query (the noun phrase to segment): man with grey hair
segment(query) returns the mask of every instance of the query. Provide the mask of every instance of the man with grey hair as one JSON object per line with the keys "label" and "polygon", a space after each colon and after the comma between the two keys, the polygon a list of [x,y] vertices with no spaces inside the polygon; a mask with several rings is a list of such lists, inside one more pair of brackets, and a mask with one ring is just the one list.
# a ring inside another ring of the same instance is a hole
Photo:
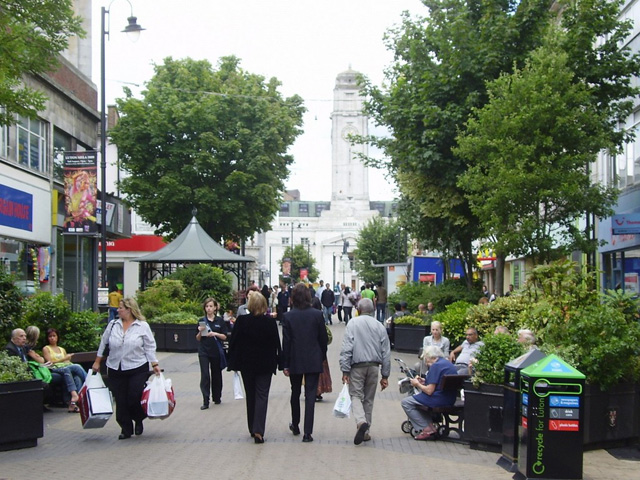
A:
{"label": "man with grey hair", "polygon": [[28,360],[27,355],[26,357],[27,350],[25,347],[27,339],[26,334],[24,330],[19,328],[15,328],[11,333],[11,338],[9,343],[5,346],[5,350],[7,351],[10,356],[19,356],[22,362],[27,362]]}
{"label": "man with grey hair", "polygon": [[380,381],[382,391],[388,386],[388,379],[390,372],[390,345],[386,330],[383,325],[374,318],[375,308],[372,300],[364,297],[358,303],[359,316],[355,317],[347,324],[343,340],[340,356],[340,365],[343,375],[342,380],[349,385],[349,391],[352,402],[352,412],[357,425],[357,432],[354,438],[354,444],[358,445],[371,439],[368,431],[372,422],[372,412],[378,378],[378,372],[381,371],[382,377]]}
{"label": "man with grey hair", "polygon": [[414,429],[420,432],[414,439],[419,440],[425,440],[434,439],[437,433],[433,425],[432,414],[419,408],[421,406],[436,407],[454,405],[456,398],[456,391],[444,391],[439,389],[443,375],[457,375],[457,368],[445,359],[442,349],[435,345],[431,345],[424,348],[423,357],[428,369],[426,379],[420,376],[411,379],[411,385],[419,390],[418,394],[403,399],[401,405]]}
{"label": "man with grey hair", "polygon": [[535,335],[532,330],[526,329],[522,329],[518,331],[518,336],[517,341],[522,344],[526,347],[530,349],[537,348],[535,347],[536,339]]}

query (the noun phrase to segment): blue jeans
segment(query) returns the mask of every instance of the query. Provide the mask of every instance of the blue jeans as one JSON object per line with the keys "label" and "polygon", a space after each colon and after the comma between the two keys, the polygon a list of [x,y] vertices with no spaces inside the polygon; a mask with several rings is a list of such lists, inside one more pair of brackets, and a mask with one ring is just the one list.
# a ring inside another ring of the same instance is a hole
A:
{"label": "blue jeans", "polygon": [[331,319],[332,315],[332,311],[333,307],[327,307],[323,305],[323,313],[325,321],[325,324],[332,324],[332,320]]}
{"label": "blue jeans", "polygon": [[376,308],[376,316],[377,320],[384,324],[386,311],[386,303],[377,303]]}
{"label": "blue jeans", "polygon": [[109,322],[117,317],[117,313],[118,307],[109,307],[109,315],[108,320]]}

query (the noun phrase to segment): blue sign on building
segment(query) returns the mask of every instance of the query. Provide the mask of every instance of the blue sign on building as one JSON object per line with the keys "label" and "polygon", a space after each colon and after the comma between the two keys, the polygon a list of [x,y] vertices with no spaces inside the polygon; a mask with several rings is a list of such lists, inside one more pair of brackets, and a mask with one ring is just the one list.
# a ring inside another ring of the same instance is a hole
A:
{"label": "blue sign on building", "polygon": [[0,225],[6,226],[28,231],[33,231],[33,195],[29,193],[0,184]]}

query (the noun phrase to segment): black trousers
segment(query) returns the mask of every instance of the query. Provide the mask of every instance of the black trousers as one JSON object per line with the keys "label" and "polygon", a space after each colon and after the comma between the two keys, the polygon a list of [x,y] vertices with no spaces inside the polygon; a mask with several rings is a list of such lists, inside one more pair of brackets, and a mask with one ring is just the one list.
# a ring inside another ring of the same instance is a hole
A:
{"label": "black trousers", "polygon": [[248,429],[251,434],[259,434],[264,437],[269,392],[272,378],[272,373],[264,374],[255,374],[251,372],[241,372],[245,393]]}
{"label": "black trousers", "polygon": [[116,370],[109,368],[108,371],[109,385],[115,399],[116,409],[116,420],[120,427],[123,434],[133,435],[133,422],[142,422],[146,415],[140,403],[142,394],[147,380],[150,376],[148,363],[146,363],[141,366],[130,370]]}
{"label": "black trousers", "polygon": [[290,401],[293,425],[297,426],[299,424],[301,415],[300,400],[301,389],[303,377],[305,381],[305,407],[304,434],[312,435],[313,431],[315,404],[317,389],[320,373],[309,373],[305,374],[289,374],[291,386],[291,397]]}
{"label": "black trousers", "polygon": [[209,391],[211,391],[211,395],[214,402],[220,402],[222,393],[222,373],[220,367],[220,358],[201,355],[198,356],[201,374],[200,387],[203,397],[203,404],[209,405]]}
{"label": "black trousers", "polygon": [[339,322],[342,322],[343,320],[342,315],[343,307],[340,305],[338,305],[337,308],[337,315]]}

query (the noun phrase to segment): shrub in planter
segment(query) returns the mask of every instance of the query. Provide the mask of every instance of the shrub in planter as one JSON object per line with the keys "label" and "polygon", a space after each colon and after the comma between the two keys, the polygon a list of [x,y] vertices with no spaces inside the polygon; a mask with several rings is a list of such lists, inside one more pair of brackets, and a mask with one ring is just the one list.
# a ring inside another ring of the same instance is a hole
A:
{"label": "shrub in planter", "polygon": [[3,267],[0,271],[0,312],[3,312],[0,316],[0,338],[4,341],[8,340],[12,330],[19,327],[19,321],[21,317],[23,308],[22,295],[15,283],[15,278],[11,275],[6,273]]}
{"label": "shrub in planter", "polygon": [[21,361],[20,357],[14,356],[10,356],[6,351],[2,350],[0,352],[0,383],[20,382],[23,381],[33,380],[33,376],[30,371],[26,363]]}
{"label": "shrub in planter", "polygon": [[477,386],[482,383],[495,384],[503,384],[504,380],[504,369],[506,364],[513,359],[525,353],[525,350],[522,344],[518,343],[514,336],[507,334],[488,334],[482,338],[484,345],[476,356],[474,364],[475,373],[472,380],[474,385]]}
{"label": "shrub in planter", "polygon": [[519,295],[512,295],[508,297],[499,297],[494,301],[488,304],[480,305],[473,305],[468,311],[467,317],[468,325],[476,327],[481,337],[493,332],[496,326],[501,325],[507,327],[512,333],[522,328],[521,313],[526,310],[529,303],[528,299]]}
{"label": "shrub in planter", "polygon": [[411,282],[404,285],[397,291],[389,296],[388,302],[391,306],[401,301],[407,301],[409,311],[417,311],[419,304],[426,304],[432,302],[436,311],[443,311],[447,305],[451,304],[457,301],[465,301],[474,305],[481,296],[480,284],[476,282],[473,289],[469,290],[465,280],[461,279],[450,279],[434,286],[425,283]]}
{"label": "shrub in planter", "polygon": [[153,282],[145,291],[138,292],[137,299],[143,315],[148,319],[152,319],[160,316],[166,313],[179,311],[181,305],[187,298],[186,290],[183,283],[179,280],[165,279],[161,279]]}
{"label": "shrub in planter", "polygon": [[72,313],[72,308],[66,300],[63,294],[53,295],[50,292],[40,291],[25,300],[22,322],[22,326],[35,325],[39,327],[41,331],[45,333],[48,328],[55,328],[59,330],[63,330],[63,326],[70,321]]}
{"label": "shrub in planter", "polygon": [[442,334],[450,340],[451,346],[453,349],[464,339],[465,331],[470,324],[468,323],[467,316],[469,309],[473,304],[465,301],[458,301],[446,306],[444,311],[433,315],[432,320],[441,322],[443,330]]}
{"label": "shrub in planter", "polygon": [[149,323],[173,324],[184,325],[190,325],[194,326],[194,332],[197,325],[199,317],[189,312],[170,312],[154,318]]}
{"label": "shrub in planter", "polygon": [[220,268],[205,264],[192,264],[179,269],[166,278],[182,281],[186,290],[186,297],[195,300],[198,304],[208,297],[213,297],[219,302],[223,310],[229,307],[232,301],[232,285],[231,280],[225,272]]}
{"label": "shrub in planter", "polygon": [[412,315],[404,315],[394,319],[394,323],[397,325],[423,326],[426,326],[430,324],[430,320],[418,316]]}

